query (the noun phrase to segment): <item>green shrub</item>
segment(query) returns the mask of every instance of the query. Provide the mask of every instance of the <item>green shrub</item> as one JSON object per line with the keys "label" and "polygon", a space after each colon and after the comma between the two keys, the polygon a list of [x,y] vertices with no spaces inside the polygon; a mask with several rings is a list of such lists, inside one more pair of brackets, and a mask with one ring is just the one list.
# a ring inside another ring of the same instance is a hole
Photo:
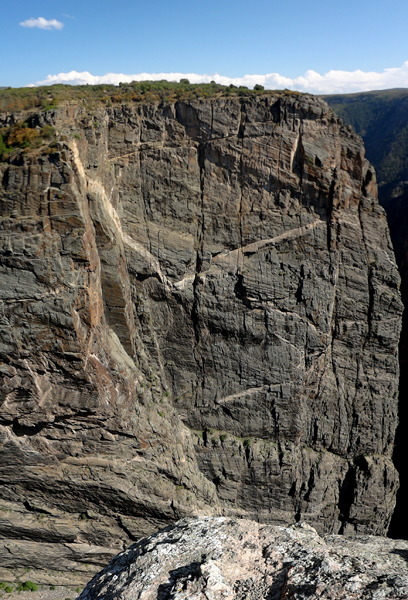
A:
{"label": "green shrub", "polygon": [[38,589],[38,585],[30,581],[27,581],[25,584],[27,589],[31,591],[37,591]]}
{"label": "green shrub", "polygon": [[45,125],[45,126],[41,128],[41,136],[46,139],[47,139],[51,138],[55,136],[55,129],[53,126],[49,125]]}
{"label": "green shrub", "polygon": [[41,106],[44,111],[48,111],[57,108],[59,103],[58,100],[54,99],[52,101],[48,100],[41,100]]}
{"label": "green shrub", "polygon": [[38,589],[38,585],[30,581],[29,581],[22,583],[18,583],[17,590],[18,592],[23,591],[37,591]]}
{"label": "green shrub", "polygon": [[1,155],[9,151],[10,150],[7,146],[4,139],[2,134],[0,134],[0,155]]}

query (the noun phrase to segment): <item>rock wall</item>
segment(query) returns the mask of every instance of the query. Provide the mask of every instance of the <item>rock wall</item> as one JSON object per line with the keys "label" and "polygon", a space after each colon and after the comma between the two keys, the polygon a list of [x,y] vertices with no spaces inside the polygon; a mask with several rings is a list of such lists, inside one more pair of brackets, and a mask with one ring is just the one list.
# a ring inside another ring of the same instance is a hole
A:
{"label": "rock wall", "polygon": [[386,211],[397,263],[401,277],[401,296],[405,308],[400,341],[400,352],[399,411],[399,425],[396,432],[393,460],[399,474],[400,482],[397,498],[397,502],[390,526],[389,533],[392,537],[408,539],[408,517],[404,509],[408,499],[408,472],[406,466],[406,458],[408,451],[408,441],[405,434],[408,422],[408,314],[407,310],[408,302],[408,182],[399,182],[383,187],[380,199]]}
{"label": "rock wall", "polygon": [[53,149],[23,152],[0,164],[1,195],[0,256],[1,281],[0,512],[0,578],[7,579],[8,567],[18,579],[30,567],[40,581],[83,581],[121,547],[187,514],[222,514],[252,517],[266,523],[289,524],[302,519],[323,532],[386,532],[394,505],[398,481],[391,457],[397,417],[398,345],[402,307],[398,290],[399,280],[383,210],[378,206],[374,170],[364,158],[363,145],[320,100],[305,96],[280,93],[262,98],[223,98],[162,105],[122,105],[91,111],[75,104],[41,114],[2,116],[3,125],[25,118],[30,127],[54,124],[61,140]]}
{"label": "rock wall", "polygon": [[389,533],[392,537],[408,539],[408,520],[405,508],[408,501],[408,471],[406,467],[406,459],[408,452],[408,440],[406,434],[408,423],[408,318],[407,314],[408,300],[408,181],[408,131],[406,126],[408,118],[408,90],[396,89],[342,95],[326,96],[324,98],[331,108],[363,138],[366,149],[366,155],[375,168],[377,174],[379,203],[385,208],[395,255],[401,278],[401,295],[405,310],[400,341],[399,425],[397,429],[393,457],[394,463],[399,473],[400,485],[397,497],[397,502],[390,526]]}

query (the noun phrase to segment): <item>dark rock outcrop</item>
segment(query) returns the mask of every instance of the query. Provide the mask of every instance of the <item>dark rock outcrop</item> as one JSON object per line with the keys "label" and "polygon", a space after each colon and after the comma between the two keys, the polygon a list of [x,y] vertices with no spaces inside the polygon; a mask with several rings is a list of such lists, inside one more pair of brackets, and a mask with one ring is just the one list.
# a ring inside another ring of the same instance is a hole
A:
{"label": "dark rock outcrop", "polygon": [[408,500],[408,471],[406,467],[406,458],[408,451],[408,440],[406,434],[408,423],[408,286],[408,129],[408,89],[393,89],[355,94],[329,96],[324,98],[334,110],[363,137],[368,158],[375,168],[378,178],[380,204],[386,209],[391,237],[401,277],[401,294],[405,309],[400,345],[399,424],[396,435],[396,443],[393,459],[400,476],[400,485],[397,504],[390,527],[389,534],[394,537],[408,538],[408,520],[405,508]]}
{"label": "dark rock outcrop", "polygon": [[350,537],[335,535],[319,536],[313,528],[306,524],[300,523],[287,528],[261,525],[252,521],[219,518],[186,519],[149,538],[144,539],[119,555],[87,585],[77,600],[134,600],[139,599],[210,600],[280,600],[286,598],[297,600],[310,599],[339,600],[362,599],[366,600],[389,599],[405,599],[408,595],[408,542],[364,535]]}
{"label": "dark rock outcrop", "polygon": [[246,516],[281,525],[304,519],[322,532],[386,533],[399,485],[391,457],[397,418],[398,342],[402,307],[398,291],[399,281],[383,210],[378,206],[374,170],[364,158],[364,146],[319,99],[280,93],[264,98],[226,98],[162,105],[122,105],[90,112],[74,104],[43,114],[4,116],[3,124],[26,117],[30,127],[54,124],[61,138],[54,151],[22,153],[0,166],[1,186],[0,263],[1,274],[0,519],[0,578],[7,579],[6,568],[19,578],[28,567],[43,581],[84,581],[124,545],[188,514],[222,514]]}

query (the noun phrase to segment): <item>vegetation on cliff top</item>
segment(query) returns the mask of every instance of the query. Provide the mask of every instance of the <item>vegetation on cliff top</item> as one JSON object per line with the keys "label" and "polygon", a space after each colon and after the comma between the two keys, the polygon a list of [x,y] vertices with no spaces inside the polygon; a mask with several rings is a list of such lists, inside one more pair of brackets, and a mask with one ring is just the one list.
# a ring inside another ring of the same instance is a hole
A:
{"label": "vegetation on cliff top", "polygon": [[[64,103],[78,103],[85,107],[90,108],[126,103],[174,102],[180,100],[191,100],[199,98],[214,98],[236,96],[251,96],[270,95],[278,93],[283,94],[304,95],[298,92],[264,90],[263,86],[255,85],[253,90],[245,86],[221,85],[214,82],[207,84],[190,84],[187,79],[181,79],[180,82],[158,81],[150,81],[134,82],[117,86],[107,84],[91,86],[89,85],[75,86],[59,84],[49,86],[29,88],[8,88],[0,90],[0,113],[13,113],[34,110],[49,111]],[[55,140],[55,129],[49,125],[41,128],[34,126],[30,116],[7,127],[0,128],[0,160],[6,160],[13,151],[23,151],[43,147],[44,152],[52,151],[52,144]]]}
{"label": "vegetation on cliff top", "polygon": [[[180,82],[158,81],[146,81],[127,83],[121,83],[117,86],[106,84],[92,86],[88,85],[75,86],[59,84],[49,86],[29,88],[11,88],[0,90],[0,112],[16,112],[31,109],[49,110],[55,108],[62,102],[83,102],[87,105],[109,105],[125,102],[151,102],[155,101],[168,102],[180,100],[189,100],[197,98],[210,98],[224,96],[254,96],[276,94],[276,91],[264,90],[263,86],[257,84],[252,90],[245,86],[225,86],[212,82],[208,84],[190,84],[187,79],[181,79]],[[288,89],[281,93],[288,93]],[[292,93],[301,95],[300,92]]]}
{"label": "vegetation on cliff top", "polygon": [[12,151],[17,149],[22,150],[36,148],[46,145],[45,151],[49,151],[50,143],[55,140],[55,129],[50,125],[46,125],[42,127],[33,127],[26,121],[20,121],[8,127],[0,128],[0,160],[4,160]]}

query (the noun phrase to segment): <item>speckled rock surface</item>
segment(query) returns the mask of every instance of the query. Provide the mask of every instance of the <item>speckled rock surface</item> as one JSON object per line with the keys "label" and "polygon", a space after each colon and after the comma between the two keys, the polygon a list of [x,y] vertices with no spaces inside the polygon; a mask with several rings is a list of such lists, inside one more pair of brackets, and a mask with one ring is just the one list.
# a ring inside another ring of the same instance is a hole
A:
{"label": "speckled rock surface", "polygon": [[408,542],[366,535],[347,536],[331,535],[320,537],[310,525],[299,523],[288,528],[262,525],[251,521],[219,517],[202,519],[186,519],[149,538],[144,539],[119,555],[87,585],[77,600],[185,600],[265,600],[302,599],[352,600],[406,599],[408,595]]}
{"label": "speckled rock surface", "polygon": [[[283,93],[268,97],[203,100],[164,105],[119,105],[91,112],[76,104],[28,117],[30,126],[54,124],[61,140],[50,154],[38,149],[0,164],[0,280],[0,537],[0,578],[11,568],[17,579],[30,567],[47,582],[82,583],[112,556],[136,539],[189,514],[241,515],[280,525],[303,519],[322,532],[385,533],[394,506],[398,479],[390,458],[397,419],[398,343],[402,307],[398,291],[399,281],[384,214],[376,199],[375,173],[364,157],[364,146],[319,99]],[[27,117],[2,115],[2,124]]]}

